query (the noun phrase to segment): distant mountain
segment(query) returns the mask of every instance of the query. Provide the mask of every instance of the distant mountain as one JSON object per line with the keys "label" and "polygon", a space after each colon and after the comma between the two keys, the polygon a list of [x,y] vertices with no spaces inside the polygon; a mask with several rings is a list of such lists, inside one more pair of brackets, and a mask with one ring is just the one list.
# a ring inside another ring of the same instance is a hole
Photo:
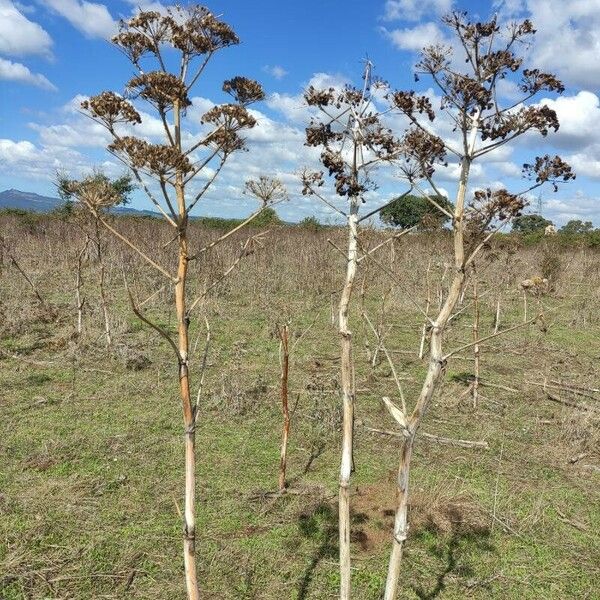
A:
{"label": "distant mountain", "polygon": [[34,193],[21,191],[14,189],[10,189],[0,192],[0,209],[5,208],[10,208],[36,212],[49,212],[62,204],[61,199],[44,196]]}
{"label": "distant mountain", "polygon": [[[58,198],[45,196],[30,192],[26,192],[14,189],[10,189],[0,192],[0,210],[8,208],[16,209],[33,212],[39,212],[43,213],[50,212],[63,204],[63,201]],[[120,207],[113,209],[115,213],[143,216],[160,216],[158,213],[147,210],[141,210],[125,207]]]}

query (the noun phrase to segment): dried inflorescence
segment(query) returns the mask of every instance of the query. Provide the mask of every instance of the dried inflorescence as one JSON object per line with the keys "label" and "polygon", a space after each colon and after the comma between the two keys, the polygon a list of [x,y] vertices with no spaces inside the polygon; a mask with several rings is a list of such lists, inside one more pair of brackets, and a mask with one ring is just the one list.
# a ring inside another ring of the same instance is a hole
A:
{"label": "dried inflorescence", "polygon": [[169,28],[169,21],[165,20],[160,13],[153,11],[142,11],[129,20],[120,22],[120,32],[112,38],[113,43],[120,47],[133,63],[138,66],[141,58],[148,53],[156,54],[160,52],[160,45],[164,43],[167,39]]}
{"label": "dried inflorescence", "polygon": [[532,95],[536,94],[541,91],[550,91],[562,94],[565,90],[565,88],[561,81],[555,76],[551,74],[541,72],[539,69],[525,69],[523,72],[523,79],[519,87],[523,92]]}
{"label": "dried inflorescence", "polygon": [[511,51],[505,49],[495,51],[491,51],[480,58],[480,75],[482,80],[488,80],[497,73],[502,73],[509,71],[513,73],[518,71],[523,62],[523,58],[515,56]]}
{"label": "dried inflorescence", "polygon": [[305,129],[306,135],[306,145],[312,147],[325,146],[335,141],[340,142],[344,137],[344,132],[335,130],[332,127],[331,123],[323,123],[312,118],[310,126]]}
{"label": "dried inflorescence", "polygon": [[331,105],[335,105],[338,110],[341,106],[341,104],[336,104],[335,97],[336,99],[335,90],[333,87],[326,89],[318,89],[311,85],[304,94],[304,98],[308,106],[321,107],[325,107]]}
{"label": "dried inflorescence", "polygon": [[172,28],[172,36],[171,41],[174,47],[191,56],[196,56],[211,53],[226,47],[239,44],[240,40],[231,27],[226,23],[218,19],[208,8],[196,5],[189,8],[176,7],[169,10],[169,16],[175,19],[176,23]]}
{"label": "dried inflorescence", "polygon": [[558,189],[558,183],[574,180],[576,176],[570,165],[557,155],[553,157],[546,155],[542,157],[536,157],[534,164],[523,164],[523,174],[525,178],[535,181],[536,184],[551,183],[555,191]]}
{"label": "dried inflorescence", "polygon": [[526,201],[523,196],[510,193],[505,189],[493,190],[488,188],[480,190],[475,190],[472,202],[465,212],[465,235],[467,244],[471,252],[492,225],[499,226],[521,215],[522,211],[526,205]]}
{"label": "dried inflorescence", "polygon": [[188,58],[210,54],[222,48],[239,43],[239,39],[231,27],[219,19],[206,7],[198,6],[187,8],[177,6],[168,9],[165,15],[155,11],[142,11],[129,20],[120,22],[120,32],[113,38],[113,42],[118,45],[136,66],[140,67],[140,60],[147,54],[158,56],[161,52],[161,46],[168,45],[180,51]]}
{"label": "dried inflorescence", "polygon": [[206,138],[204,145],[209,146],[217,147],[226,155],[234,151],[245,148],[244,139],[237,133],[244,129],[248,129],[253,128],[256,124],[256,120],[248,111],[245,107],[237,104],[224,104],[212,108],[203,115],[202,120],[203,124],[209,123],[214,125],[215,129]]}
{"label": "dried inflorescence", "polygon": [[540,134],[545,137],[552,129],[555,133],[559,128],[559,124],[556,112],[547,106],[543,105],[541,106],[531,106],[523,107],[513,112],[496,113],[484,119],[481,124],[481,136],[483,141],[488,139],[493,140],[504,139],[518,135],[533,129],[537,129]]}
{"label": "dried inflorescence", "polygon": [[187,88],[184,82],[178,77],[172,74],[161,71],[154,71],[133,77],[128,83],[127,88],[130,95],[135,98],[140,97],[147,101],[157,108],[161,113],[171,109],[176,103],[182,108],[190,107],[191,103],[188,97]]}
{"label": "dried inflorescence", "polygon": [[[468,20],[466,12],[455,11],[442,20],[456,34],[464,50],[468,73],[459,71],[452,66],[453,48],[435,44],[424,49],[420,61],[417,65],[417,77],[423,73],[431,75],[443,92],[442,108],[449,107],[468,112],[478,109],[482,112],[491,110],[501,113],[496,100],[495,87],[498,82],[521,68],[523,59],[515,54],[516,42],[526,43],[535,32],[530,21],[525,20],[520,23],[510,23],[502,33],[495,17],[487,22],[472,23]],[[553,76],[539,71],[524,69],[520,89],[530,97],[541,90],[554,91],[561,93],[564,89],[561,82]],[[408,115],[407,108],[401,105],[397,107]],[[501,118],[503,130],[507,127],[505,120]]]}
{"label": "dried inflorescence", "polygon": [[467,111],[471,111],[477,108],[481,110],[490,110],[493,106],[493,92],[489,87],[482,83],[480,79],[457,73],[448,73],[443,76],[444,87],[447,93],[444,98],[444,101],[458,107],[462,110]]}
{"label": "dried inflorescence", "polygon": [[427,46],[422,50],[420,60],[416,65],[415,80],[419,81],[419,74],[426,74],[434,76],[447,70],[450,66],[450,58],[452,55],[452,47],[441,44],[434,44]]}
{"label": "dried inflorescence", "polygon": [[435,119],[435,114],[430,99],[425,96],[419,96],[413,91],[396,91],[389,94],[388,97],[394,106],[407,116],[411,118],[415,116],[415,113],[426,114],[429,120],[432,121]]}
{"label": "dried inflorescence", "polygon": [[69,179],[65,176],[60,176],[58,182],[58,190],[62,199],[69,201],[74,198],[93,211],[100,211],[126,202],[129,194],[133,188],[129,176],[124,176],[112,181],[103,173],[95,172],[80,180]]}
{"label": "dried inflorescence", "polygon": [[254,80],[239,76],[237,76],[229,80],[226,80],[223,85],[223,91],[231,95],[238,104],[244,106],[263,100],[265,98],[265,94],[261,84]]}
{"label": "dried inflorescence", "polygon": [[257,179],[251,179],[245,182],[245,186],[244,193],[248,194],[253,196],[262,202],[264,206],[285,200],[288,196],[286,186],[277,178],[273,178],[262,175]]}
{"label": "dried inflorescence", "polygon": [[447,165],[445,158],[446,156],[446,148],[443,142],[439,137],[429,133],[418,127],[411,127],[406,133],[402,141],[403,151],[405,162],[403,170],[407,176],[412,181],[422,178],[430,178],[433,174],[435,170],[434,165],[439,164]]}
{"label": "dried inflorescence", "polygon": [[302,190],[302,195],[312,195],[317,188],[323,187],[324,183],[324,175],[323,171],[311,171],[305,168],[301,174]]}
{"label": "dried inflorescence", "polygon": [[[330,176],[334,178],[335,191],[338,195],[350,198],[360,197],[366,192],[376,187],[370,179],[365,163],[389,162],[399,159],[402,153],[402,144],[390,128],[385,126],[364,91],[347,85],[338,91],[334,88],[320,89],[310,86],[304,96],[308,105],[320,109],[322,114],[318,117],[313,117],[306,131],[306,146],[322,148],[320,157]],[[323,186],[322,175],[313,182],[311,177],[303,176],[304,194],[310,193],[311,186]],[[427,100],[414,99],[416,110],[427,111]],[[356,148],[356,153],[353,159],[347,151],[352,147]],[[384,82],[377,81],[376,86],[380,88],[387,86]]]}
{"label": "dried inflorescence", "polygon": [[82,109],[90,113],[90,115],[105,125],[110,131],[114,131],[114,126],[119,123],[126,123],[137,124],[141,123],[141,117],[130,102],[113,92],[105,91],[100,94],[82,102],[81,105]]}
{"label": "dried inflorescence", "polygon": [[335,182],[335,190],[338,195],[348,197],[356,197],[360,196],[370,189],[372,184],[368,178],[363,176],[360,180],[352,166],[347,164],[342,155],[341,151],[338,151],[327,148],[321,153],[321,161],[328,171],[329,175],[333,177]]}
{"label": "dried inflorescence", "polygon": [[[169,145],[152,144],[145,140],[132,137],[122,137],[122,131],[116,131],[114,126],[120,123],[139,124],[142,118],[131,102],[112,92],[105,92],[82,103],[82,107],[109,129],[115,140],[108,148],[132,167],[164,179],[175,172],[188,173],[193,169],[187,155],[203,146],[216,150],[223,160],[233,152],[244,148],[244,139],[238,134],[241,130],[255,127],[256,120],[247,109],[251,103],[264,99],[265,95],[261,85],[254,80],[239,76],[224,81],[223,90],[234,98],[235,102],[214,107],[203,116],[202,123],[215,125],[213,131],[186,152],[181,147],[181,130],[176,127],[182,113],[190,105],[189,90],[199,77],[211,56],[217,50],[240,42],[231,27],[214,16],[207,8],[200,6],[185,8],[176,6],[167,10],[166,15],[153,11],[143,11],[121,24],[120,31],[113,41],[122,49],[140,72],[130,80],[126,88],[129,98],[145,100],[160,113]],[[168,72],[163,51],[168,46],[178,51],[180,64],[177,72]],[[140,63],[143,57],[154,57],[157,68],[152,71],[143,70]],[[168,125],[166,115],[170,111],[177,111],[173,126]],[[202,55],[205,58],[192,67],[192,58]]]}
{"label": "dried inflorescence", "polygon": [[141,139],[129,136],[117,139],[107,147],[110,151],[120,156],[135,169],[142,169],[163,178],[177,172],[188,173],[192,168],[190,161],[174,147],[165,145],[153,144]]}

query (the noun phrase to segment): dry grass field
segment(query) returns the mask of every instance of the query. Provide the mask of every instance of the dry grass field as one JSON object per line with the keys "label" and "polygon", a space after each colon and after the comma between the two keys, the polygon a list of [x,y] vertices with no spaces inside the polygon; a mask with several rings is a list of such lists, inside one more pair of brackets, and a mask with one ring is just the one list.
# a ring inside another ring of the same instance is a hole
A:
{"label": "dry grass field", "polygon": [[[172,331],[171,292],[147,266],[111,237],[104,238],[108,305],[113,344],[106,348],[94,255],[83,261],[83,332],[76,335],[75,272],[84,237],[77,225],[54,217],[6,216],[0,222],[4,243],[0,288],[0,592],[1,600],[172,599],[185,597],[179,512],[182,499],[182,426],[175,365],[168,345],[131,312],[124,286],[124,273],[137,300],[151,297],[144,305],[145,313]],[[412,476],[411,527],[402,574],[402,599],[592,599],[600,597],[600,435],[600,253],[595,249],[562,246],[555,238],[528,246],[506,235],[484,253],[478,263],[482,335],[493,332],[496,303],[500,300],[500,330],[522,323],[524,307],[519,281],[538,275],[549,279],[548,289],[528,298],[529,317],[543,309],[545,319],[482,343],[480,399],[474,408],[468,388],[474,370],[472,347],[450,359],[444,385],[424,423],[424,431],[437,437],[488,442],[488,448],[467,448],[418,436]],[[204,599],[325,599],[337,596],[337,490],[340,412],[338,375],[339,343],[332,317],[345,260],[326,239],[343,246],[344,230],[274,227],[239,264],[234,275],[213,287],[192,318],[192,375],[202,360],[207,316],[212,335],[198,427],[198,576]],[[379,599],[384,584],[391,539],[399,439],[373,430],[391,431],[396,426],[382,406],[380,397],[396,393],[391,370],[363,321],[361,309],[382,329],[407,398],[415,397],[426,365],[417,356],[423,321],[414,303],[425,306],[427,267],[433,304],[443,286],[447,240],[443,235],[406,235],[361,263],[351,320],[355,343],[357,397],[355,471],[352,481],[353,583],[357,600]],[[291,493],[273,497],[277,484],[281,422],[277,325],[290,321],[290,396],[293,409],[288,473]],[[207,287],[233,263],[247,234],[239,233],[192,265],[190,295]],[[149,251],[167,245],[172,232],[153,219],[119,218],[116,225]],[[448,334],[447,347],[455,348],[472,341],[470,287]],[[192,240],[218,238],[219,230],[191,225]],[[382,232],[369,229],[362,234],[365,247],[375,246]],[[160,261],[168,265],[172,254],[167,246]]]}

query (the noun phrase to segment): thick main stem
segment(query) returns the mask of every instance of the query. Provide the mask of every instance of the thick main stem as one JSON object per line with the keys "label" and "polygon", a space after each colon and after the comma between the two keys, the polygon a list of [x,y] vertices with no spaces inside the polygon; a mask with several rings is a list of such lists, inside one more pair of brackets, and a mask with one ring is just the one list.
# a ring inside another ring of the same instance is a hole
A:
{"label": "thick main stem", "polygon": [[187,592],[189,600],[199,600],[199,594],[196,571],[195,552],[195,416],[190,393],[190,385],[188,359],[189,344],[185,294],[188,263],[187,246],[187,240],[185,228],[181,228],[179,236],[178,278],[175,288],[175,292],[178,332],[179,370],[179,379],[184,421],[185,445],[185,488],[183,533],[184,531],[184,561]]}
{"label": "thick main stem", "polygon": [[395,518],[393,539],[385,591],[385,598],[396,598],[396,590],[400,572],[404,543],[408,535],[408,495],[410,464],[414,439],[412,436],[404,439],[402,446],[397,479],[397,508]]}
{"label": "thick main stem", "polygon": [[475,116],[461,165],[461,172],[453,220],[454,258],[454,276],[446,298],[437,317],[432,324],[428,370],[420,394],[405,431],[407,440],[403,447],[400,462],[398,484],[398,503],[396,515],[393,544],[388,571],[384,600],[395,600],[397,596],[398,581],[400,572],[403,545],[408,529],[407,516],[408,490],[412,445],[414,438],[444,373],[445,363],[442,346],[444,331],[464,289],[466,278],[465,267],[464,226],[465,201],[472,156],[476,139],[479,116]]}
{"label": "thick main stem", "polygon": [[345,281],[339,304],[339,330],[341,341],[341,381],[343,408],[343,419],[342,448],[339,485],[339,550],[340,572],[340,600],[349,600],[351,595],[350,519],[350,479],[353,468],[353,440],[355,391],[352,355],[352,339],[349,327],[349,308],[357,267],[358,227],[358,198],[352,198],[348,220],[348,228],[349,232],[347,262]]}
{"label": "thick main stem", "polygon": [[[200,596],[197,580],[195,550],[196,535],[195,530],[195,438],[196,413],[191,400],[188,356],[189,350],[189,320],[186,307],[186,286],[189,258],[187,234],[188,217],[184,192],[183,173],[177,172],[175,180],[175,188],[178,211],[178,267],[175,294],[178,332],[179,376],[184,422],[185,444],[185,487],[183,532],[184,536],[184,561],[185,577],[188,600],[199,600]],[[181,153],[181,110],[178,102],[174,102],[174,119],[175,143]]]}

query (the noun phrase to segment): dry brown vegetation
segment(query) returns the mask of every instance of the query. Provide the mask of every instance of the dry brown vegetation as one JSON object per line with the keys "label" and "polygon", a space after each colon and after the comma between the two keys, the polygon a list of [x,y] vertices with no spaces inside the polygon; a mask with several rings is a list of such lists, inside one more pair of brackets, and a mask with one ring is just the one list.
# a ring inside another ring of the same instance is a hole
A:
{"label": "dry brown vegetation", "polygon": [[[3,216],[0,225],[4,238],[1,281],[0,383],[2,415],[0,493],[0,598],[176,598],[184,594],[177,513],[181,510],[179,403],[168,348],[130,312],[122,272],[148,315],[171,332],[170,293],[158,273],[104,232],[105,288],[111,311],[112,347],[106,348],[93,254],[83,262],[83,329],[77,335],[76,264],[85,236],[75,224],[55,218]],[[452,357],[423,431],[450,440],[447,444],[422,436],[415,447],[411,525],[401,598],[594,598],[598,574],[599,381],[600,259],[595,250],[560,248],[552,238],[529,248],[509,236],[496,239],[478,261],[479,334],[493,333],[498,299],[501,330],[523,322],[523,279],[548,278],[547,290],[528,296],[528,311],[544,311],[544,320],[482,343],[477,407],[469,394],[474,364],[473,347]],[[339,355],[331,315],[342,285],[344,258],[327,241],[343,246],[346,232],[283,227],[269,230],[262,244],[245,253],[234,276],[211,288],[190,326],[192,361],[201,364],[207,317],[213,336],[200,407],[199,576],[206,598],[328,598],[337,593],[336,473],[339,456]],[[353,308],[356,373],[356,447],[361,456],[351,488],[355,598],[378,599],[382,590],[395,501],[393,480],[397,462],[397,438],[380,432],[392,429],[380,399],[393,385],[393,375],[373,335],[361,322],[359,302]],[[362,302],[375,322],[385,323],[386,343],[406,392],[415,394],[427,366],[418,358],[423,321],[413,302],[426,306],[428,269],[432,305],[449,283],[445,260],[451,240],[443,234],[406,235],[373,255],[397,280],[364,261]],[[287,464],[288,494],[274,498],[280,457],[281,415],[278,324],[290,321],[289,394],[291,425]],[[191,292],[203,292],[237,259],[249,233],[232,236],[190,265]],[[166,246],[172,236],[169,226],[152,219],[117,218],[113,225],[168,267],[176,259]],[[453,349],[472,342],[473,312],[468,292],[448,329],[446,345]],[[190,224],[189,242],[204,245],[224,232]],[[359,242],[367,250],[385,239],[379,230],[363,229]],[[459,447],[458,440],[486,441],[489,449]]]}

